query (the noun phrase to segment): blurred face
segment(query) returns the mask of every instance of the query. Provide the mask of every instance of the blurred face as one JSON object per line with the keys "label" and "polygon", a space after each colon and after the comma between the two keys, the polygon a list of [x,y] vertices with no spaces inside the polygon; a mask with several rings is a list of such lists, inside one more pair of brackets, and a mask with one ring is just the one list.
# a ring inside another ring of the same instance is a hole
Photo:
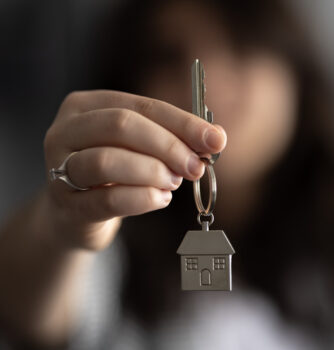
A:
{"label": "blurred face", "polygon": [[287,148],[293,136],[296,122],[296,86],[294,77],[287,64],[278,57],[263,51],[254,51],[246,57],[241,57],[233,52],[224,31],[224,27],[212,10],[190,1],[171,2],[154,16],[153,33],[157,33],[157,42],[153,48],[152,55],[156,55],[156,64],[150,71],[144,84],[143,92],[149,96],[167,101],[187,110],[191,110],[191,64],[195,58],[199,58],[204,65],[206,76],[206,104],[214,114],[214,122],[220,124],[227,132],[227,145],[215,167],[217,176],[223,178],[224,186],[252,182],[261,179],[279,159]]}

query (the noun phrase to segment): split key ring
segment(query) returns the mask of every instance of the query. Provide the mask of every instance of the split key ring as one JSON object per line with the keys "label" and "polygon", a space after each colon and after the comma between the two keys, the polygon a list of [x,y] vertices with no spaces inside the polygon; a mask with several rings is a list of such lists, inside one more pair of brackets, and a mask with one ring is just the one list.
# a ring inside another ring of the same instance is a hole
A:
{"label": "split key ring", "polygon": [[205,167],[208,174],[209,182],[209,195],[208,204],[206,208],[204,207],[201,196],[200,181],[200,179],[194,181],[193,184],[193,189],[195,202],[199,213],[207,216],[211,215],[214,208],[216,202],[217,194],[217,186],[215,173],[212,165],[209,160],[205,158],[201,158],[205,163]]}

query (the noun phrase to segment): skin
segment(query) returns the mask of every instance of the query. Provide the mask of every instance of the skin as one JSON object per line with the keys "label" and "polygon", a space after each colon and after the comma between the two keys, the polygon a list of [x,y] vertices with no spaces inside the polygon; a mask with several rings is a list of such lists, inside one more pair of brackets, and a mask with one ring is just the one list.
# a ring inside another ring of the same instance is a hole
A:
{"label": "skin", "polygon": [[[7,288],[0,290],[0,315],[16,333],[45,347],[60,344],[66,340],[76,322],[77,297],[87,270],[95,253],[109,245],[115,236],[124,216],[137,215],[166,207],[170,203],[173,191],[179,187],[183,178],[193,181],[203,175],[204,167],[196,153],[217,153],[225,148],[227,137],[223,127],[211,125],[188,112],[190,103],[189,76],[175,73],[170,80],[170,72],[187,72],[194,57],[201,57],[207,73],[208,106],[215,114],[215,121],[224,126],[229,136],[229,144],[215,167],[218,177],[224,178],[224,192],[238,188],[234,196],[229,196],[229,217],[245,217],[255,197],[251,191],[269,169],[285,152],[293,135],[295,100],[294,79],[287,66],[277,58],[261,52],[255,52],[247,58],[236,57],[230,49],[222,30],[210,11],[185,2],[177,2],[155,18],[163,42],[176,43],[183,48],[180,65],[161,66],[160,72],[151,72],[143,88],[150,98],[114,91],[97,91],[75,92],[66,97],[45,137],[45,149],[46,169],[59,166],[70,153],[76,152],[68,162],[68,175],[74,183],[82,187],[91,187],[89,191],[77,192],[60,181],[50,182],[35,199],[10,219],[1,231],[0,258],[0,280],[5,281]],[[196,36],[193,32],[200,20],[202,29]],[[225,204],[221,199],[217,206],[221,211]]]}
{"label": "skin", "polygon": [[[110,243],[115,233],[114,225],[122,216],[137,215],[165,207],[170,203],[172,196],[171,192],[179,187],[183,177],[189,180],[196,179],[203,175],[204,167],[194,149],[203,152],[222,150],[226,141],[226,134],[221,130],[187,112],[162,101],[115,91],[73,92],[63,104],[54,123],[49,130],[45,139],[45,148],[47,168],[60,163],[70,152],[79,151],[68,161],[68,171],[73,182],[82,187],[95,187],[94,190],[79,192],[70,190],[67,185],[60,182],[50,183],[49,193],[56,207],[57,223],[61,223],[61,229],[68,226],[72,232],[74,222],[78,232],[72,235],[74,245],[96,250],[102,249]],[[75,130],[75,135],[71,134],[70,130]]]}

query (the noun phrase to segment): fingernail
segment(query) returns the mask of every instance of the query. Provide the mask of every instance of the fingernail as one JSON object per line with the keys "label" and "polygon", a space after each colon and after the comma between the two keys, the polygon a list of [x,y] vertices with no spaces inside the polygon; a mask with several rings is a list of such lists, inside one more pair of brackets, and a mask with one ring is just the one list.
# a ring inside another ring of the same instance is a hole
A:
{"label": "fingernail", "polygon": [[188,170],[190,173],[192,175],[197,177],[198,176],[203,172],[203,162],[199,159],[197,155],[191,154],[188,160],[187,167],[188,165]]}
{"label": "fingernail", "polygon": [[207,130],[204,136],[204,141],[205,143],[210,149],[217,150],[221,148],[223,144],[223,134],[218,131],[219,130],[215,131],[211,129],[207,129]]}
{"label": "fingernail", "polygon": [[172,197],[172,193],[169,191],[162,191],[161,194],[161,196],[164,202],[169,203],[171,201]]}
{"label": "fingernail", "polygon": [[171,178],[171,182],[174,189],[178,188],[181,184],[183,179],[182,177],[174,174],[172,174]]}

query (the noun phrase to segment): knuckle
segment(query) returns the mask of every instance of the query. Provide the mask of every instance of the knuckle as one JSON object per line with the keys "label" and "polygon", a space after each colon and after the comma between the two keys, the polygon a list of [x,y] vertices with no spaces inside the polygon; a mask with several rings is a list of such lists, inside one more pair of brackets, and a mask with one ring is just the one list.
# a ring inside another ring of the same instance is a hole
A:
{"label": "knuckle", "polygon": [[153,208],[157,205],[159,201],[156,188],[150,187],[145,191],[145,199],[148,206],[148,207]]}
{"label": "knuckle", "polygon": [[82,92],[78,91],[72,91],[66,96],[63,102],[63,105],[70,105],[75,104],[81,101],[82,96]]}
{"label": "knuckle", "polygon": [[120,110],[115,119],[111,124],[112,124],[111,127],[112,129],[116,128],[116,131],[121,133],[125,131],[129,126],[131,122],[132,118],[132,113],[131,111],[126,109],[121,109],[123,110]]}
{"label": "knuckle", "polygon": [[164,179],[165,176],[166,178],[166,174],[165,167],[162,162],[156,161],[154,161],[151,166],[150,169],[150,173],[154,178],[159,180]]}
{"label": "knuckle", "polygon": [[46,155],[49,155],[56,146],[57,133],[54,126],[51,126],[47,131],[44,138],[43,143],[44,151]]}
{"label": "knuckle", "polygon": [[166,153],[170,155],[171,154],[179,154],[180,152],[180,142],[177,138],[173,138],[169,144],[167,146]]}
{"label": "knuckle", "polygon": [[80,111],[80,104],[83,99],[84,92],[80,91],[73,91],[68,94],[63,101],[61,105],[59,110],[59,114],[67,113],[74,114]]}
{"label": "knuckle", "polygon": [[150,115],[155,106],[157,101],[153,99],[149,98],[143,98],[136,102],[135,110],[139,113],[143,115]]}
{"label": "knuckle", "polygon": [[107,166],[110,166],[111,162],[111,157],[109,157],[109,154],[107,150],[104,150],[99,152],[95,155],[94,156],[93,160],[94,164],[92,168],[93,168],[95,173],[99,175],[103,174],[104,173]]}
{"label": "knuckle", "polygon": [[197,121],[197,120],[190,116],[190,117],[185,118],[183,128],[187,131],[193,129],[194,125],[194,121],[198,122]]}

